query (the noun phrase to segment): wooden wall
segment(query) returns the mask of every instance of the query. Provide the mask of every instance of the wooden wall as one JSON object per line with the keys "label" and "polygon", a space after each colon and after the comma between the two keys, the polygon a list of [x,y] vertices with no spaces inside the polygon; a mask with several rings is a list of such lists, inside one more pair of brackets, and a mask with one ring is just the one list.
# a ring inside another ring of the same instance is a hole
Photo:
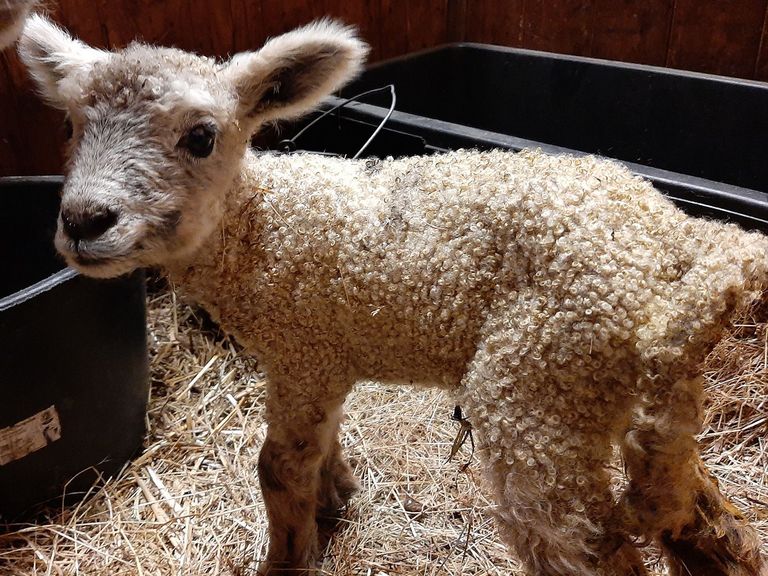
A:
{"label": "wooden wall", "polygon": [[[103,47],[121,47],[135,38],[218,56],[258,47],[266,38],[328,13],[358,25],[373,48],[372,60],[382,59],[447,42],[466,40],[666,66],[768,81],[768,0],[141,0],[59,0],[50,15],[86,42]],[[45,107],[35,96],[12,49],[0,56],[0,175],[59,173],[61,169],[62,115]]]}

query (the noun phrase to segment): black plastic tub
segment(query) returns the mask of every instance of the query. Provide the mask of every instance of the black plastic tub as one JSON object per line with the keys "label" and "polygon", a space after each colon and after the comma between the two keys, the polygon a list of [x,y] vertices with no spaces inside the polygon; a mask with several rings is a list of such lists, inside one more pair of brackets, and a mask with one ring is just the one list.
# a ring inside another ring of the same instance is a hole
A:
{"label": "black plastic tub", "polygon": [[[736,221],[748,228],[768,229],[768,84],[659,68],[477,44],[453,44],[375,64],[343,92],[344,97],[389,84],[396,86],[397,106],[386,128],[422,139],[425,151],[453,149],[463,147],[521,149],[535,147],[554,153],[568,152],[597,154],[621,160],[635,172],[647,178],[690,213]],[[371,104],[350,103],[335,122],[351,124],[350,131],[371,131],[385,117],[390,99],[386,92],[364,99]],[[332,98],[330,106],[344,101]]]}
{"label": "black plastic tub", "polygon": [[55,252],[53,244],[62,178],[58,177],[0,179],[0,248],[4,270],[0,278],[0,389],[4,398],[0,404],[0,521],[9,523],[24,519],[42,503],[59,504],[63,495],[70,501],[84,495],[98,479],[114,475],[139,448],[143,436],[149,382],[146,337],[144,278],[141,273],[109,281],[90,280],[67,268]]}

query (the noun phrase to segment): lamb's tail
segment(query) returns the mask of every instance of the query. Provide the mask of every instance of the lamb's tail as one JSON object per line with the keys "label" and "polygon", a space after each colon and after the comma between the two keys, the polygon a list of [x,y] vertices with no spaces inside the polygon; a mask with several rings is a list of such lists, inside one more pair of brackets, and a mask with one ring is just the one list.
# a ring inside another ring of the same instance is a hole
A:
{"label": "lamb's tail", "polygon": [[648,362],[652,376],[661,376],[674,380],[691,377],[698,372],[706,356],[721,338],[730,321],[747,311],[763,298],[768,286],[768,236],[754,232],[746,232],[734,225],[725,225],[712,222],[702,222],[702,233],[696,243],[698,247],[690,268],[679,281],[671,298],[661,310],[640,346],[642,354]]}
{"label": "lamb's tail", "polygon": [[724,226],[710,223],[708,234],[710,245],[699,261],[699,269],[707,286],[713,295],[720,295],[720,299],[724,301],[724,310],[726,314],[740,311],[749,306],[768,288],[768,236],[755,232],[745,232],[733,225]]}

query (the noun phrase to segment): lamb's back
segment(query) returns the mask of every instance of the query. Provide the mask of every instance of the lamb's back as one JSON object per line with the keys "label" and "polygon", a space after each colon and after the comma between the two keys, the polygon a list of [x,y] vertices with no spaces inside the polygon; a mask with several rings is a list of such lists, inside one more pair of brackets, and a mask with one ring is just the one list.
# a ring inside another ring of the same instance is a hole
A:
{"label": "lamb's back", "polygon": [[[281,299],[272,293],[275,310],[286,309],[286,325],[294,321],[296,310],[303,310],[305,326],[334,324],[351,350],[376,350],[361,362],[368,376],[387,378],[411,356],[428,369],[428,378],[442,378],[438,373],[460,374],[477,345],[490,314],[505,314],[504,308],[533,309],[542,330],[571,340],[546,343],[567,353],[598,355],[643,339],[654,345],[679,329],[666,326],[672,310],[689,301],[690,312],[674,326],[697,327],[696,314],[721,322],[710,309],[727,291],[744,282],[747,267],[761,256],[752,245],[765,246],[765,238],[746,234],[737,228],[687,217],[647,183],[617,163],[593,157],[549,156],[532,150],[524,153],[460,151],[446,154],[398,159],[352,161],[313,155],[265,155],[258,158],[257,181],[267,222],[259,237],[268,263],[262,283],[282,287]],[[507,330],[520,329],[507,322]]]}

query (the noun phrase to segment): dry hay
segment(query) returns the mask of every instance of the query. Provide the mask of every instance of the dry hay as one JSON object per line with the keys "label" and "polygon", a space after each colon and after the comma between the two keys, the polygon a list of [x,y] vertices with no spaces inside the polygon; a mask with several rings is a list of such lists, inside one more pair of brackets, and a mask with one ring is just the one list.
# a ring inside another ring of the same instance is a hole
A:
{"label": "dry hay", "polygon": [[[262,419],[264,383],[253,362],[190,307],[176,303],[173,293],[159,292],[151,297],[149,308],[152,385],[145,450],[118,478],[111,479],[81,505],[50,516],[48,521],[0,537],[0,575],[24,575],[147,575],[251,576],[266,550],[266,521],[255,471],[257,455],[266,431]],[[343,443],[364,488],[353,500],[322,568],[330,575],[493,575],[522,573],[496,538],[487,502],[478,486],[477,464],[461,471],[470,453],[465,446],[454,461],[446,462],[458,424],[449,419],[453,409],[448,399],[436,391],[362,384],[349,400]],[[740,321],[712,354],[707,366],[710,399],[703,444],[706,459],[724,489],[759,528],[764,542],[768,542],[768,462],[765,437],[768,426],[768,329],[768,296],[750,318]],[[654,573],[662,573],[661,563],[653,562]]]}

